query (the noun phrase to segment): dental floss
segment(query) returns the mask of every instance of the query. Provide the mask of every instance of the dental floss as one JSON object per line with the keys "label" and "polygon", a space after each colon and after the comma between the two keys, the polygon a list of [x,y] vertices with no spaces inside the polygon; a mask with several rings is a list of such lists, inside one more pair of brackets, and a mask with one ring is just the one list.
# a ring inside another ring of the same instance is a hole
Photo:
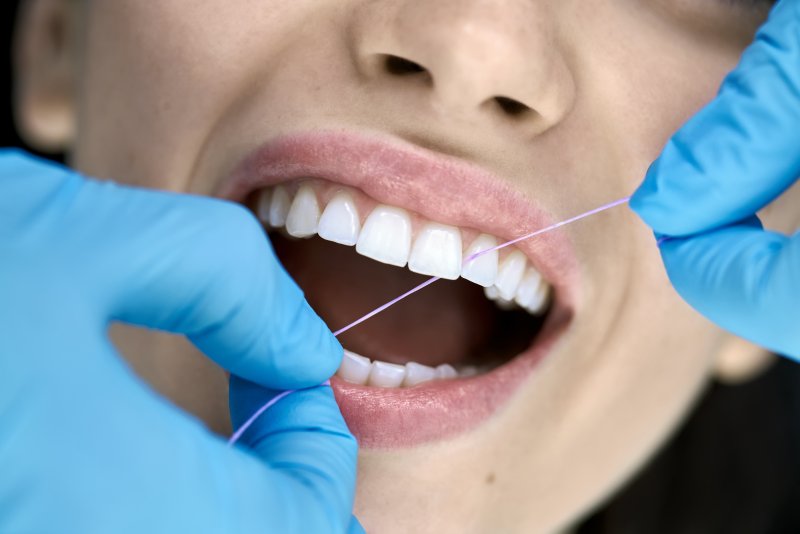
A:
{"label": "dental floss", "polygon": [[[491,248],[479,251],[465,258],[463,264],[466,264],[488,253],[505,248],[517,243],[543,234],[596,214],[626,203],[631,199],[629,195],[588,211],[516,238]],[[440,277],[434,276],[399,296],[373,310],[351,323],[333,333],[336,337],[378,314],[411,295],[438,281]],[[263,413],[283,398],[299,390],[285,390],[271,399],[260,408],[244,423],[240,426],[228,440],[228,446],[233,446],[244,433],[258,418]],[[657,240],[657,245],[663,243],[667,238],[663,237]],[[319,386],[329,386],[331,380],[327,380]]]}
{"label": "dental floss", "polygon": [[[228,444],[229,446],[233,445],[261,414],[283,398],[296,391],[298,391],[289,389],[282,392],[275,396],[262,406],[245,421],[228,440]],[[327,380],[322,385],[329,385],[331,381]]]}

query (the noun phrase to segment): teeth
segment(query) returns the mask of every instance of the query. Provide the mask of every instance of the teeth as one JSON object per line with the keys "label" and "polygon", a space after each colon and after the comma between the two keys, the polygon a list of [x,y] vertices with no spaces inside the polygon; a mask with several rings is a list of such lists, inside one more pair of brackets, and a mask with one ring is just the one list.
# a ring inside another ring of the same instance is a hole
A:
{"label": "teeth", "polygon": [[269,225],[275,228],[282,227],[285,223],[290,208],[291,202],[290,196],[283,186],[276,186],[273,191],[269,211]]}
{"label": "teeth", "polygon": [[549,285],[543,281],[538,288],[534,297],[525,307],[526,310],[535,315],[541,313],[545,310],[549,296]]}
{"label": "teeth", "polygon": [[478,368],[475,366],[465,366],[467,367],[463,367],[459,373],[459,376],[465,377],[469,377],[474,376],[478,374]]}
{"label": "teeth", "polygon": [[428,381],[436,379],[436,371],[434,368],[414,362],[408,362],[406,365],[406,373],[403,386],[408,387],[416,385]]}
{"label": "teeth", "polygon": [[528,268],[525,273],[516,291],[514,299],[519,306],[526,309],[533,304],[538,295],[539,288],[542,283],[542,278],[539,272],[532,268]]}
{"label": "teeth", "polygon": [[345,380],[352,383],[361,385],[366,384],[371,370],[371,363],[369,359],[365,357],[349,351],[345,350],[341,366],[338,371],[338,375]]}
{"label": "teeth", "polygon": [[399,387],[403,383],[406,372],[405,366],[379,361],[372,362],[372,368],[368,379],[367,384],[371,386],[384,387]]}
{"label": "teeth", "polygon": [[451,365],[447,364],[442,364],[435,368],[436,376],[439,379],[449,379],[454,378],[458,376],[458,372]]}
{"label": "teeth", "polygon": [[351,246],[357,244],[360,228],[360,221],[356,206],[350,194],[343,191],[336,194],[328,203],[319,221],[319,236],[329,241]]}
{"label": "teeth", "polygon": [[496,302],[497,307],[502,310],[506,311],[518,309],[517,304],[512,300],[506,300],[501,297],[500,296]]}
{"label": "teeth", "polygon": [[[496,250],[485,254],[465,264],[462,268],[461,276],[466,279],[484,287],[489,287],[493,285],[497,276],[498,260],[498,252]],[[490,249],[498,245],[495,238],[487,234],[483,234],[474,240],[464,255],[464,259],[478,252]]]}
{"label": "teeth", "polygon": [[514,301],[504,299],[500,294],[496,286],[492,286],[484,288],[484,293],[487,298],[494,301],[499,309],[506,311],[512,310],[518,307]]}
{"label": "teeth", "polygon": [[411,222],[409,214],[404,209],[383,205],[379,205],[374,209],[365,222],[356,246],[356,251],[360,254],[380,262],[401,267],[406,265],[409,254],[411,242]]}
{"label": "teeth", "polygon": [[461,376],[466,377],[473,376],[479,372],[475,366],[466,366],[459,372],[452,366],[448,364],[441,364],[435,368],[414,362],[407,362],[404,366],[381,361],[371,362],[368,358],[344,349],[344,356],[337,375],[346,381],[354,384],[388,388],[411,387],[426,382],[443,379],[451,379]]}
{"label": "teeth", "polygon": [[[406,266],[413,272],[453,280],[460,277],[484,287],[485,295],[503,310],[522,308],[533,314],[540,314],[548,306],[550,287],[535,268],[530,267],[524,254],[519,250],[512,250],[501,263],[496,250],[464,263],[472,254],[497,247],[497,238],[487,234],[480,234],[462,254],[461,230],[456,227],[433,222],[424,222],[412,244],[411,215],[403,209],[386,205],[377,205],[369,215],[362,229],[353,191],[341,189],[337,191],[321,212],[314,186],[309,183],[301,184],[293,200],[284,186],[278,185],[259,194],[255,210],[258,217],[265,225],[274,228],[285,227],[285,232],[294,237],[307,237],[317,234],[326,240],[349,246],[355,245],[357,253],[380,262],[401,267]],[[412,371],[406,365],[403,383],[413,384],[430,379],[429,367],[414,363]],[[359,383],[355,376],[356,361],[363,363],[363,357],[350,353],[343,364],[343,371],[351,382]],[[397,370],[380,369],[376,376],[388,376]],[[442,371],[449,375],[453,372],[436,370],[437,378]],[[359,373],[364,374],[363,364]]]}
{"label": "teeth", "polygon": [[527,262],[525,257],[520,251],[516,250],[508,255],[499,268],[497,278],[494,284],[499,293],[499,296],[508,301],[512,300],[525,272]]}
{"label": "teeth", "polygon": [[417,235],[409,260],[408,267],[412,272],[454,280],[458,278],[461,273],[462,251],[461,234],[458,228],[437,223],[427,223]]}
{"label": "teeth", "polygon": [[272,190],[268,189],[264,189],[259,193],[258,202],[256,210],[256,214],[258,218],[262,223],[267,224],[269,223],[269,217],[272,198]]}
{"label": "teeth", "polygon": [[286,230],[291,236],[298,237],[308,237],[316,234],[320,217],[320,211],[315,192],[309,185],[302,185],[298,191],[292,203],[285,222]]}

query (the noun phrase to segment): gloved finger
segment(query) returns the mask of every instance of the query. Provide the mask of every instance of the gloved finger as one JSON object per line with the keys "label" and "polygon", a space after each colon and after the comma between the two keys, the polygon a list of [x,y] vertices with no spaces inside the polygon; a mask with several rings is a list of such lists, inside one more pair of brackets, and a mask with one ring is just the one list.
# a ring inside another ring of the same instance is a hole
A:
{"label": "gloved finger", "polygon": [[12,237],[24,242],[31,243],[28,239],[42,229],[41,219],[46,216],[46,211],[42,208],[52,201],[53,196],[59,194],[66,196],[70,189],[79,187],[81,180],[74,172],[62,166],[49,161],[31,157],[22,150],[5,148],[0,150],[0,238],[4,245],[13,242]]}
{"label": "gloved finger", "polygon": [[307,387],[322,382],[333,374],[341,361],[342,347],[304,299],[303,294],[279,264],[257,220],[240,205],[213,199],[119,186],[112,183],[88,180],[62,166],[15,151],[1,152],[0,195],[0,236],[4,231],[16,237],[11,242],[38,252],[41,242],[48,242],[43,260],[59,267],[51,276],[61,276],[77,294],[83,292],[82,306],[100,306],[96,313],[101,320],[114,319],[188,335],[200,349],[230,371],[264,385],[279,388]]}
{"label": "gloved finger", "polygon": [[102,229],[106,220],[125,218],[128,224],[105,231],[104,250],[99,251],[102,269],[115,269],[107,285],[95,285],[99,298],[106,297],[111,316],[122,321],[185,334],[204,352],[232,373],[269,387],[291,389],[321,383],[336,371],[342,356],[341,346],[304,298],[301,291],[278,262],[257,220],[242,206],[214,199],[129,188],[88,181],[85,186],[91,194],[81,195],[81,199],[92,203],[93,223]]}
{"label": "gloved finger", "polygon": [[696,115],[670,139],[660,157],[651,167],[643,183],[631,198],[630,205],[648,225],[658,233],[675,236],[689,235],[736,222],[753,214],[789,187],[800,176],[800,147],[798,143],[800,118],[800,1],[780,1],[773,9],[768,20],[757,33],[755,41],[744,53],[738,67],[723,81],[718,97]]}
{"label": "gloved finger", "polygon": [[661,246],[661,253],[670,279],[676,289],[687,302],[715,323],[741,336],[778,353],[800,359],[800,316],[797,312],[800,292],[800,232],[791,237],[763,230],[755,216],[744,222],[691,237],[666,240]]}
{"label": "gloved finger", "polygon": [[[239,443],[250,450],[269,466],[280,489],[283,514],[278,525],[272,518],[263,522],[276,532],[346,532],[351,526],[356,471],[357,445],[355,439],[349,431],[335,402],[331,388],[326,385],[295,392],[280,400],[257,420],[242,437]],[[276,393],[236,377],[230,377],[230,404],[233,424],[237,427]],[[257,496],[249,496],[250,514],[263,514],[263,501]],[[248,495],[240,495],[240,499],[248,499]]]}

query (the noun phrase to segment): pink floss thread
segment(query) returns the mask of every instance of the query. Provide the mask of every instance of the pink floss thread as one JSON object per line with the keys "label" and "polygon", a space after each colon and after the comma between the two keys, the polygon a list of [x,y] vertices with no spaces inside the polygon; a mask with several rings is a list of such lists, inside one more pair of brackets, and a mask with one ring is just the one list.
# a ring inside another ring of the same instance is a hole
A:
{"label": "pink floss thread", "polygon": [[[627,196],[559,222],[516,238],[491,248],[474,253],[464,260],[464,265],[488,253],[508,247],[517,243],[543,234],[626,203],[631,199]],[[373,310],[344,327],[334,332],[336,337],[380,313],[415,293],[441,279],[434,276],[399,296]],[[286,390],[272,398],[260,408],[244,423],[235,431],[228,441],[228,446],[233,446],[250,426],[266,411],[279,401],[297,390]],[[329,386],[331,380],[327,380],[319,386]],[[663,243],[667,238],[660,238],[657,244]]]}

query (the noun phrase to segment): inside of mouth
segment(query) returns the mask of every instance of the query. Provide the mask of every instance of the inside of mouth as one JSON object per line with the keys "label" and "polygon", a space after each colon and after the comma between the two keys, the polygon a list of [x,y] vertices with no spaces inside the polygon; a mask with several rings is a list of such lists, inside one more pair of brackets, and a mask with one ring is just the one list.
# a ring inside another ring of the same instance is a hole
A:
{"label": "inside of mouth", "polygon": [[[339,339],[345,348],[373,360],[406,365],[410,361],[433,367],[446,363],[459,370],[472,368],[479,373],[486,372],[510,360],[532,345],[547,317],[547,313],[537,316],[520,309],[503,310],[485,296],[483,288],[469,281],[459,280],[441,280],[345,333]],[[386,265],[360,255],[351,247],[339,245],[319,238],[299,239],[287,237],[280,232],[271,232],[270,238],[280,260],[305,293],[307,300],[333,331],[340,328],[429,278],[402,268]]]}

